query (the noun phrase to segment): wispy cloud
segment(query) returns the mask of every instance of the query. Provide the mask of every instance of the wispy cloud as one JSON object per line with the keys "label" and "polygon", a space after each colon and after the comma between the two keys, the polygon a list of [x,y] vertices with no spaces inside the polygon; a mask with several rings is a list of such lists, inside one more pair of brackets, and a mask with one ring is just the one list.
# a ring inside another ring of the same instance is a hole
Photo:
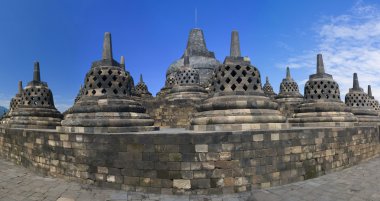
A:
{"label": "wispy cloud", "polygon": [[380,14],[377,6],[366,4],[359,0],[346,14],[335,16],[324,16],[314,29],[315,31],[317,45],[315,49],[305,50],[303,54],[289,59],[286,62],[290,67],[295,68],[315,67],[315,60],[317,52],[323,54],[326,71],[334,76],[334,78],[340,85],[342,98],[347,93],[349,88],[352,87],[352,75],[355,71],[358,73],[360,84],[365,90],[368,84],[372,84],[372,90],[376,98],[380,99]]}

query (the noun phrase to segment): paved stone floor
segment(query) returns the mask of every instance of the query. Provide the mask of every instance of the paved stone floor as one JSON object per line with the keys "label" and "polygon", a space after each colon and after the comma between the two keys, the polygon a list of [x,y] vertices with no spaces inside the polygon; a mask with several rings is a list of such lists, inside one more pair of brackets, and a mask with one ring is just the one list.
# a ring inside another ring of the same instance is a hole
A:
{"label": "paved stone floor", "polygon": [[13,164],[7,161],[0,159],[0,200],[3,201],[128,201],[137,201],[144,200],[151,201],[155,200],[178,201],[237,201],[241,200],[256,201],[278,201],[282,200],[291,201],[298,201],[302,200],[311,201],[338,201],[342,200],[359,201],[380,201],[380,157],[379,157],[350,168],[314,179],[262,190],[256,190],[252,192],[232,195],[214,196],[175,196],[134,193],[114,190],[102,189],[93,186],[83,185],[77,183],[69,182],[59,179],[39,176],[24,168]]}

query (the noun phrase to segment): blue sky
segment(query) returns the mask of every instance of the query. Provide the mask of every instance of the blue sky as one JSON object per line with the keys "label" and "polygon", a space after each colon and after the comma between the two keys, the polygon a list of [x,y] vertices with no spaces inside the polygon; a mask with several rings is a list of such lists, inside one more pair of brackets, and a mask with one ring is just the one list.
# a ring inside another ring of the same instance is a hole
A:
{"label": "blue sky", "polygon": [[[366,84],[372,84],[375,95],[380,94],[380,83],[377,79],[380,75],[380,18],[377,1],[373,0],[360,1],[354,0],[310,0],[306,1],[292,0],[257,0],[253,1],[236,0],[232,1],[200,0],[189,1],[169,0],[162,1],[152,0],[67,0],[63,1],[53,0],[0,0],[0,53],[1,67],[0,104],[8,107],[9,101],[16,93],[18,80],[22,80],[25,84],[32,79],[33,61],[40,61],[42,80],[48,83],[53,92],[57,108],[62,111],[71,106],[76,95],[92,62],[101,58],[101,49],[104,32],[108,31],[112,33],[114,58],[118,60],[122,54],[126,59],[126,68],[137,82],[141,72],[150,91],[155,95],[164,84],[166,70],[171,63],[183,54],[190,29],[196,27],[203,29],[208,49],[215,52],[217,59],[222,61],[229,52],[230,32],[236,29],[240,34],[242,54],[250,57],[253,64],[258,67],[263,77],[269,76],[272,85],[277,93],[287,65],[291,67],[292,76],[298,83],[302,93],[304,83],[315,70],[316,53],[323,53],[327,72],[332,74],[341,86],[342,97],[352,84],[352,73],[357,71],[362,88],[366,88]],[[195,24],[194,14],[196,8],[198,15],[197,27]]]}

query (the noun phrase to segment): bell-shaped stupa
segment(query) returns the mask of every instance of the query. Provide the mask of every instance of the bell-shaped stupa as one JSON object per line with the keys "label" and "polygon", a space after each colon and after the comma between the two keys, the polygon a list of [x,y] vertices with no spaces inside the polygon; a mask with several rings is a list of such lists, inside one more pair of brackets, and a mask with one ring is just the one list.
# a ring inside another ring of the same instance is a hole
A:
{"label": "bell-shaped stupa", "polygon": [[309,80],[306,82],[304,90],[304,100],[295,111],[294,117],[289,119],[289,122],[293,124],[293,126],[316,126],[320,127],[331,126],[353,126],[357,119],[351,112],[351,108],[347,107],[340,99],[340,92],[338,83],[333,79],[332,75],[325,73],[322,55],[318,53],[317,58],[317,69],[316,74],[309,75]]}
{"label": "bell-shaped stupa", "polygon": [[291,76],[289,67],[287,67],[286,70],[286,76],[282,81],[280,85],[280,87],[279,94],[275,97],[276,101],[279,105],[279,109],[287,118],[292,117],[294,113],[294,109],[303,101],[303,96],[300,94],[298,85],[297,83]]}
{"label": "bell-shaped stupa", "polygon": [[136,86],[135,87],[137,96],[141,97],[142,98],[152,98],[152,94],[150,93],[146,84],[143,80],[143,77],[141,73],[140,75],[140,79]]}
{"label": "bell-shaped stupa", "polygon": [[378,111],[379,114],[380,112],[380,105],[379,103],[372,94],[371,85],[368,85],[368,90],[367,92],[368,96],[370,99],[371,106],[377,111]]}
{"label": "bell-shaped stupa", "polygon": [[277,95],[274,91],[272,86],[271,85],[269,81],[269,79],[270,78],[266,77],[266,82],[263,86],[263,90],[265,94],[266,95],[272,99],[274,99]]}
{"label": "bell-shaped stupa", "polygon": [[189,58],[189,64],[192,69],[198,70],[199,74],[200,85],[205,88],[209,86],[212,75],[214,69],[220,65],[220,63],[215,57],[214,52],[209,51],[206,46],[204,35],[202,30],[198,28],[195,28],[190,31],[185,52],[180,58],[172,63],[169,67],[166,73],[166,80],[165,85],[157,95],[160,96],[165,96],[170,90],[174,81],[174,77],[178,69],[182,67],[184,63],[184,58],[187,51]]}
{"label": "bell-shaped stupa", "polygon": [[22,85],[22,81],[19,81],[18,84],[18,91],[16,95],[12,98],[9,105],[9,109],[7,113],[1,118],[0,123],[4,125],[2,126],[8,126],[9,121],[12,115],[12,113],[18,106],[21,103],[22,99],[23,89]]}
{"label": "bell-shaped stupa", "polygon": [[102,59],[98,61],[93,62],[91,68],[85,76],[83,93],[78,101],[70,108],[65,113],[64,119],[62,122],[62,126],[57,128],[58,131],[65,132],[98,133],[117,133],[135,131],[145,131],[156,130],[157,128],[152,126],[154,122],[145,112],[145,108],[139,103],[133,100],[131,96],[132,94],[131,78],[130,74],[126,72],[122,60],[121,64],[114,60],[112,54],[111,34],[107,32],[104,37]]}
{"label": "bell-shaped stupa", "polygon": [[175,101],[176,100],[193,100],[198,101],[207,98],[208,94],[206,90],[200,85],[200,76],[198,70],[191,67],[189,57],[186,50],[183,66],[178,68],[174,75],[175,80],[173,85],[166,97],[167,100]]}
{"label": "bell-shaped stupa", "polygon": [[21,83],[19,86],[19,93],[23,92],[21,96],[21,101],[15,106],[12,112],[10,120],[8,122],[9,127],[14,128],[20,128],[43,129],[54,129],[59,126],[62,118],[62,114],[56,109],[54,104],[53,95],[46,82],[42,82],[40,78],[40,69],[39,62],[35,62],[34,67],[33,80],[27,84],[23,91],[20,87],[22,88]]}
{"label": "bell-shaped stupa", "polygon": [[352,111],[353,114],[357,117],[359,122],[368,122],[379,123],[380,121],[380,116],[379,118],[378,113],[371,105],[371,101],[370,97],[367,95],[361,87],[360,89],[357,73],[353,73],[353,87],[348,90],[350,91],[346,94],[345,98],[345,102],[347,106],[351,107]]}
{"label": "bell-shaped stupa", "polygon": [[207,99],[197,108],[198,112],[194,116],[192,120],[190,129],[195,130],[208,130],[212,131],[219,130],[227,131],[244,130],[273,129],[277,129],[286,128],[289,124],[285,124],[286,118],[277,110],[278,104],[270,100],[264,93],[262,89],[260,73],[256,67],[250,64],[250,61],[246,58],[241,56],[238,32],[234,31],[232,33],[230,56],[226,57],[224,64],[215,69],[211,87],[212,97]]}

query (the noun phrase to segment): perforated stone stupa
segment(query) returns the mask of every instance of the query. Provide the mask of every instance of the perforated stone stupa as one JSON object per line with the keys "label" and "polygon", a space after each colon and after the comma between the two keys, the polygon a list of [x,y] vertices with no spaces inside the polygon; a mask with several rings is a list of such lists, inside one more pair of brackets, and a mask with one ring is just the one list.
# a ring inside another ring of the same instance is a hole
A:
{"label": "perforated stone stupa", "polygon": [[271,85],[269,81],[269,79],[270,78],[266,77],[266,82],[263,86],[263,90],[265,94],[266,95],[272,99],[274,99],[277,95],[274,91],[272,86]]}
{"label": "perforated stone stupa", "polygon": [[370,102],[373,109],[374,108],[379,114],[380,110],[380,105],[379,103],[372,94],[371,85],[368,85],[368,89],[367,93],[369,98],[370,98]]}
{"label": "perforated stone stupa", "polygon": [[306,82],[304,90],[304,101],[299,107],[295,109],[295,113],[294,118],[290,118],[289,121],[295,126],[353,126],[357,119],[351,112],[351,108],[347,107],[340,99],[340,92],[338,83],[334,81],[332,75],[325,73],[324,65],[322,55],[318,53],[317,58],[317,69],[316,74],[309,75],[309,80]]}
{"label": "perforated stone stupa", "polygon": [[357,117],[359,122],[372,122],[379,123],[380,121],[380,116],[379,118],[378,113],[371,105],[371,101],[368,95],[364,92],[362,88],[360,88],[357,73],[353,73],[353,88],[350,88],[348,93],[346,94],[345,98],[345,102],[347,106],[351,107],[352,111],[353,114]]}
{"label": "perforated stone stupa", "polygon": [[147,86],[143,80],[143,77],[141,73],[140,75],[140,79],[138,83],[135,87],[137,96],[141,97],[142,98],[152,98],[152,94],[149,91]]}
{"label": "perforated stone stupa", "polygon": [[0,122],[0,123],[6,125],[4,126],[8,126],[9,121],[12,115],[12,113],[18,106],[21,103],[22,99],[23,89],[22,85],[22,81],[19,81],[18,84],[18,93],[11,99],[9,107],[9,111],[3,116]]}
{"label": "perforated stone stupa", "polygon": [[38,62],[34,62],[34,67],[33,80],[27,84],[24,90],[19,89],[19,93],[22,91],[21,100],[17,105],[17,100],[16,100],[14,109],[12,113],[11,117],[9,121],[9,127],[14,128],[21,128],[44,129],[55,129],[55,127],[60,125],[60,122],[62,118],[62,114],[56,109],[54,104],[53,95],[46,82],[42,82],[40,78],[40,67]]}
{"label": "perforated stone stupa", "polygon": [[280,85],[280,87],[279,94],[275,97],[276,101],[279,105],[279,109],[287,118],[292,117],[294,113],[294,109],[303,101],[303,96],[300,94],[298,85],[294,79],[291,76],[289,67],[287,67],[286,72],[286,76],[282,81]]}
{"label": "perforated stone stupa", "polygon": [[277,109],[278,105],[265,95],[262,89],[260,73],[256,67],[250,64],[250,62],[241,56],[238,32],[234,31],[232,33],[230,56],[226,57],[224,64],[215,69],[211,87],[213,96],[207,99],[197,108],[198,112],[194,116],[192,120],[190,129],[195,130],[222,130],[226,131],[237,130],[266,129],[275,129],[286,128],[285,119]]}
{"label": "perforated stone stupa", "polygon": [[166,99],[174,101],[175,100],[183,100],[185,99],[198,101],[207,98],[208,94],[206,90],[200,85],[200,76],[198,70],[191,67],[189,57],[186,51],[183,66],[177,69],[174,75],[175,79],[174,83],[172,88],[167,95]]}
{"label": "perforated stone stupa", "polygon": [[116,133],[134,131],[141,131],[154,130],[158,128],[152,126],[154,122],[145,112],[145,108],[139,103],[135,101],[131,98],[132,91],[130,74],[124,70],[124,66],[113,59],[112,52],[111,34],[107,32],[104,37],[102,59],[98,61],[93,62],[90,70],[86,75],[84,82],[84,93],[78,101],[70,108],[65,113],[64,119],[62,122],[62,127],[57,127],[57,131],[68,132],[95,133]]}
{"label": "perforated stone stupa", "polygon": [[[200,76],[199,78],[201,86],[205,88],[209,86],[210,79],[215,68],[219,66],[220,62],[215,58],[214,52],[209,51],[206,46],[204,35],[202,30],[197,28],[193,28],[190,32],[187,43],[187,46],[185,52],[188,52],[190,66],[194,69],[198,70]],[[164,96],[171,88],[174,83],[175,78],[174,77],[177,70],[183,66],[185,53],[184,53],[181,58],[173,62],[169,67],[166,73],[166,80],[165,85],[157,95],[160,96]]]}

